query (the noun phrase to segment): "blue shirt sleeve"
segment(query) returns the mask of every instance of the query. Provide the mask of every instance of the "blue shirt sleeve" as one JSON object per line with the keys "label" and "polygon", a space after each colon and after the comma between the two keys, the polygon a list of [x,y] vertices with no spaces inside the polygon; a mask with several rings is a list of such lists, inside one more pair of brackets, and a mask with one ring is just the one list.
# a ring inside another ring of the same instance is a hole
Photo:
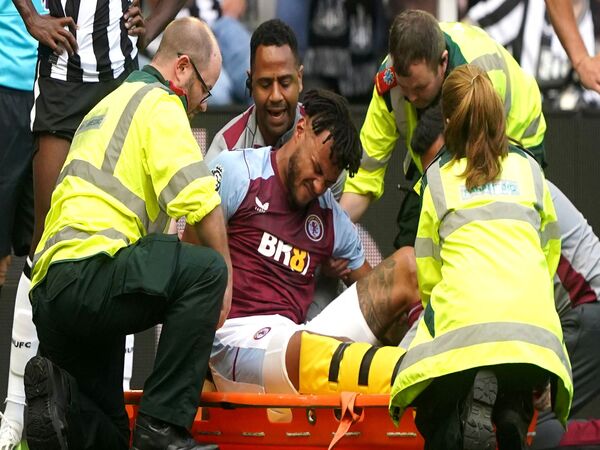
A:
{"label": "blue shirt sleeve", "polygon": [[361,240],[357,229],[346,213],[335,200],[329,189],[320,199],[324,206],[332,209],[334,226],[334,244],[332,257],[337,258],[341,258],[349,260],[348,269],[355,270],[359,268],[365,263],[365,256]]}
{"label": "blue shirt sleeve", "polygon": [[217,157],[208,163],[208,165],[216,180],[217,185],[217,189],[222,201],[221,206],[223,210],[226,222],[232,217],[240,206],[248,191],[250,182],[250,175],[248,165],[246,159],[246,150],[240,150],[238,151],[228,151],[220,153]]}

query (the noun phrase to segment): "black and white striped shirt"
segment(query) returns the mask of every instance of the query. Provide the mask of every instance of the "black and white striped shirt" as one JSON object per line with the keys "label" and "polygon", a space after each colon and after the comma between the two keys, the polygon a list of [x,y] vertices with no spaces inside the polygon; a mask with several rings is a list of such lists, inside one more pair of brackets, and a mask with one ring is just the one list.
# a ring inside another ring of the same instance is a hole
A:
{"label": "black and white striped shirt", "polygon": [[[568,77],[571,66],[568,57],[550,23],[546,10],[544,0],[481,0],[467,12],[466,20],[482,28],[496,41],[507,48],[525,71],[535,77],[542,88],[546,85],[561,83]],[[580,5],[577,18],[578,26],[588,52],[594,54],[594,33],[592,17],[589,0],[584,0]]]}
{"label": "black and white striped shirt", "polygon": [[66,51],[57,56],[48,47],[40,46],[40,64],[39,71],[40,75],[64,81],[87,82],[107,81],[117,78],[126,68],[130,68],[136,59],[137,55],[137,37],[128,36],[123,16],[129,4],[129,0],[46,0],[46,6],[52,16],[57,17],[71,16],[77,24],[76,37],[79,49],[76,54],[69,56]]}

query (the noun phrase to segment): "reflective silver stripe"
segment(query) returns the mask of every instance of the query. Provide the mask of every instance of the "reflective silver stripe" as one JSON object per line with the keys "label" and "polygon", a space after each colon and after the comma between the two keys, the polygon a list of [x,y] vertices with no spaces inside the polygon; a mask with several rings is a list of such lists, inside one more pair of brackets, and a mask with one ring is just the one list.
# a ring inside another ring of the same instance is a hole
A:
{"label": "reflective silver stripe", "polygon": [[518,341],[546,348],[554,352],[569,373],[572,379],[570,366],[567,359],[560,341],[554,334],[544,328],[529,324],[506,322],[496,322],[471,325],[450,331],[442,335],[438,335],[433,341],[417,345],[406,353],[400,367],[400,371],[406,370],[422,360],[443,354],[450,351],[480,344],[496,343]]}
{"label": "reflective silver stripe", "polygon": [[541,233],[541,246],[544,247],[547,245],[548,241],[555,239],[560,239],[561,237],[560,229],[559,225],[557,221],[553,221],[546,224],[545,228]]}
{"label": "reflective silver stripe", "polygon": [[554,292],[555,306],[557,312],[561,318],[561,323],[565,313],[572,310],[571,304],[571,300],[568,292],[565,288],[557,274],[555,274],[554,279]]}
{"label": "reflective silver stripe", "polygon": [[518,204],[506,202],[495,202],[482,206],[468,209],[452,211],[441,222],[439,228],[440,239],[444,240],[453,232],[467,224],[475,221],[498,220],[502,219],[523,221],[532,225],[537,232],[540,230],[541,220],[539,213],[534,209]]}
{"label": "reflective silver stripe", "polygon": [[413,160],[412,156],[410,151],[407,150],[403,162],[403,170],[405,175],[407,174],[411,163]]}
{"label": "reflective silver stripe", "polygon": [[386,166],[391,157],[391,153],[386,156],[380,160],[369,156],[363,147],[361,162],[361,168],[368,171],[373,171],[381,168]]}
{"label": "reflective silver stripe", "polygon": [[108,173],[114,173],[115,168],[135,113],[145,95],[153,89],[158,88],[168,91],[168,88],[160,83],[153,83],[145,85],[135,92],[124,109],[118,122],[116,128],[111,137],[106,150],[102,166],[102,170]]}
{"label": "reflective silver stripe", "polygon": [[200,161],[188,165],[180,169],[172,176],[167,185],[160,193],[158,199],[164,210],[167,210],[167,205],[187,186],[196,179],[208,176],[212,176],[204,161]]}
{"label": "reflective silver stripe", "polygon": [[447,212],[447,207],[443,183],[441,176],[441,169],[440,160],[439,158],[431,164],[427,171],[427,184],[430,190],[435,210],[439,220],[442,221]]}
{"label": "reflective silver stripe", "polygon": [[528,154],[526,152],[526,156],[530,166],[533,180],[534,187],[536,198],[536,208],[541,211],[544,206],[543,200],[544,186],[544,178],[540,167],[536,160]]}
{"label": "reflective silver stripe", "polygon": [[120,239],[124,241],[127,246],[130,242],[126,235],[115,229],[111,228],[102,230],[92,233],[74,229],[74,228],[68,226],[63,228],[47,240],[43,249],[34,255],[34,264],[38,261],[42,254],[48,250],[51,247],[61,241],[77,239],[85,240],[93,236],[100,235],[116,240],[116,239]]}
{"label": "reflective silver stripe", "polygon": [[148,234],[153,233],[163,233],[167,231],[167,226],[170,220],[169,216],[160,209],[157,219],[148,226],[147,231]]}
{"label": "reflective silver stripe", "polygon": [[505,61],[499,53],[491,53],[482,55],[474,59],[471,63],[483,69],[487,72],[494,70],[500,70],[504,72],[506,80],[505,93],[505,98],[503,99],[504,105],[505,115],[507,115],[511,107],[511,80],[509,71]]}
{"label": "reflective silver stripe", "polygon": [[541,113],[532,121],[531,121],[521,137],[521,139],[526,138],[533,136],[537,133],[539,126],[540,120],[541,122],[542,113]]}
{"label": "reflective silver stripe", "polygon": [[[423,316],[423,312],[422,310],[417,319],[413,324],[406,333],[402,339],[398,346],[399,347],[407,351],[417,334],[419,323]],[[413,311],[409,311],[409,314]]]}
{"label": "reflective silver stripe", "polygon": [[439,262],[441,260],[440,253],[440,247],[434,243],[433,239],[429,238],[417,237],[415,241],[415,254],[417,258],[426,257],[432,257]]}
{"label": "reflective silver stripe", "polygon": [[150,219],[147,212],[144,200],[139,197],[126,187],[116,177],[97,168],[87,161],[73,159],[68,165],[64,167],[57,181],[58,186],[66,176],[74,176],[82,179],[97,187],[105,193],[120,201],[124,207],[129,209],[139,218],[146,230],[147,230],[150,224]]}
{"label": "reflective silver stripe", "polygon": [[[409,133],[408,117],[406,111],[407,104],[408,102],[404,96],[402,91],[398,85],[397,85],[390,90],[390,100],[398,132],[401,139],[405,145],[406,153],[403,162],[403,172],[406,176],[411,162],[413,158],[411,152],[408,147],[410,144],[405,142]],[[392,57],[388,54],[386,62],[386,68],[392,67]],[[385,162],[387,164],[388,157]]]}

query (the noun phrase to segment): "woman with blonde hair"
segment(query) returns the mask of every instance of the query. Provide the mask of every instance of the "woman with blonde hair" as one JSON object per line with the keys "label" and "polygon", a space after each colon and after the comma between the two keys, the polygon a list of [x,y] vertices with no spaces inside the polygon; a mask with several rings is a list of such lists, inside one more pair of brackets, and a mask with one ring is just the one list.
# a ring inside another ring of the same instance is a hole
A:
{"label": "woman with blonde hair", "polygon": [[422,206],[415,248],[420,292],[424,308],[424,315],[403,359],[391,393],[390,411],[395,418],[410,404],[416,407],[416,423],[426,442],[425,449],[526,449],[527,427],[533,415],[532,391],[550,382],[554,412],[565,423],[572,395],[571,368],[563,342],[561,327],[554,305],[552,280],[560,254],[560,240],[554,207],[541,169],[533,157],[520,148],[509,144],[505,131],[504,107],[487,74],[475,66],[464,65],[452,70],[443,85],[441,100],[445,147],[427,169],[421,181]]}

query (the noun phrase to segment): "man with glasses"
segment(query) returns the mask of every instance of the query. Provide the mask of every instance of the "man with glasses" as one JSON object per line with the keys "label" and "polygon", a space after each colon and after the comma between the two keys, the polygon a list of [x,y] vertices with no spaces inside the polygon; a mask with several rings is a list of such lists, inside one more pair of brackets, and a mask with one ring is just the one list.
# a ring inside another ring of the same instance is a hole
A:
{"label": "man with glasses", "polygon": [[189,56],[181,53],[177,53],[177,56],[180,57],[184,56],[187,57],[197,77],[201,84],[201,85],[205,92],[205,94],[200,101],[199,104],[204,104],[212,94],[210,89],[204,80],[193,61],[193,59]]}
{"label": "man with glasses", "polygon": [[[133,437],[133,449],[196,449],[215,448],[197,445],[187,430],[193,422],[216,328],[224,322],[231,304],[230,258],[222,210],[214,179],[206,167],[187,118],[206,109],[206,100],[220,73],[221,57],[216,39],[205,23],[188,17],[169,24],[152,64],[132,73],[123,84],[94,107],[79,126],[54,191],[45,229],[35,253],[31,295],[34,321],[38,331],[41,355],[30,360],[25,369],[25,389],[28,406],[26,426],[29,449],[129,449],[129,427],[121,385],[125,336],[163,323],[154,370],[146,382]],[[176,236],[163,234],[171,218],[183,217],[193,226],[201,246],[180,243]]]}

